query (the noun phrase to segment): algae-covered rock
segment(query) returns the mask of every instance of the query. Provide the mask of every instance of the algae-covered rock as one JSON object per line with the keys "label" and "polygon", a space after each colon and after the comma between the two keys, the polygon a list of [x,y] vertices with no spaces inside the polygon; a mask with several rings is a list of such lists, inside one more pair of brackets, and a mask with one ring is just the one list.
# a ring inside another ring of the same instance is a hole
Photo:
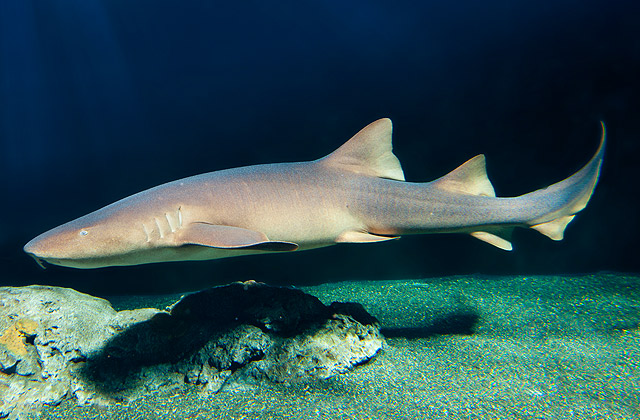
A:
{"label": "algae-covered rock", "polygon": [[316,298],[294,289],[268,286],[251,281],[213,288],[186,296],[166,310],[146,308],[116,312],[108,301],[65,288],[38,286],[0,288],[0,417],[17,417],[22,413],[59,403],[66,398],[76,400],[78,404],[108,404],[114,401],[144,397],[146,393],[194,387],[202,392],[217,392],[227,383],[237,384],[265,379],[280,382],[309,378],[326,378],[345,371],[372,358],[382,348],[383,340],[376,321],[359,304],[336,304],[326,307]]}
{"label": "algae-covered rock", "polygon": [[59,404],[65,397],[76,398],[81,404],[93,402],[95,394],[77,373],[77,368],[102,347],[104,343],[118,331],[128,328],[132,321],[119,317],[108,301],[80,293],[72,289],[46,286],[30,286],[26,287],[0,287],[0,417],[21,412],[47,404]]}
{"label": "algae-covered rock", "polygon": [[347,315],[335,314],[332,318],[326,321],[319,329],[307,335],[298,336],[293,339],[280,343],[279,348],[275,353],[272,364],[265,371],[269,378],[275,381],[282,382],[293,379],[308,376],[316,377],[324,379],[347,371],[351,368],[367,361],[380,350],[383,344],[383,339],[376,324],[363,325]]}
{"label": "algae-covered rock", "polygon": [[[208,343],[183,365],[176,365],[175,369],[185,372],[185,382],[204,386],[203,391],[217,391],[226,382],[219,379],[223,377],[234,383],[259,380],[265,378],[275,382],[291,382],[299,379],[318,378],[325,379],[344,372],[371,359],[383,346],[384,340],[376,324],[364,325],[347,315],[333,314],[330,318],[303,333],[293,336],[283,336],[270,332],[266,332],[255,326],[243,325],[213,336]],[[215,387],[211,383],[211,377],[217,381]]]}

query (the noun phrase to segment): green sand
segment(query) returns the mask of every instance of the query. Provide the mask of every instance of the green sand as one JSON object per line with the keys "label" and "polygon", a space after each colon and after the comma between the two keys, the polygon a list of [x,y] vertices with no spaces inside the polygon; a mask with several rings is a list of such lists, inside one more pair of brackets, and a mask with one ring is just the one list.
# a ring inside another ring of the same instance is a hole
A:
{"label": "green sand", "polygon": [[[124,419],[373,419],[377,418],[486,419],[640,419],[640,277],[605,274],[567,277],[496,277],[476,276],[415,280],[339,282],[300,288],[327,303],[334,301],[354,301],[362,303],[369,312],[379,318],[388,336],[386,349],[371,362],[339,377],[290,385],[265,383],[225,389],[218,394],[203,396],[192,390],[169,395],[151,395],[142,400],[106,408],[75,406],[69,402],[47,409],[40,418],[49,419],[111,418]],[[164,307],[175,300],[176,296],[113,298],[115,309],[146,306]],[[473,329],[473,334],[437,334],[464,330]]]}

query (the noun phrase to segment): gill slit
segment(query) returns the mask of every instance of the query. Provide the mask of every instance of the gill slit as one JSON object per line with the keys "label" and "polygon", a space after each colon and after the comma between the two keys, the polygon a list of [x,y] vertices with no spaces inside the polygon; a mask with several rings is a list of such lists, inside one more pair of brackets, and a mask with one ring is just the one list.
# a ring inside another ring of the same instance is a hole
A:
{"label": "gill slit", "polygon": [[146,236],[146,242],[150,242],[151,238],[150,237],[150,232],[144,223],[142,223],[142,226]]}
{"label": "gill slit", "polygon": [[176,231],[176,227],[173,225],[168,213],[165,213],[165,217],[169,226],[170,229],[172,233]]}
{"label": "gill slit", "polygon": [[160,238],[164,238],[164,234],[160,226],[160,225],[159,221],[157,217],[154,217],[154,219],[156,226],[157,226]]}

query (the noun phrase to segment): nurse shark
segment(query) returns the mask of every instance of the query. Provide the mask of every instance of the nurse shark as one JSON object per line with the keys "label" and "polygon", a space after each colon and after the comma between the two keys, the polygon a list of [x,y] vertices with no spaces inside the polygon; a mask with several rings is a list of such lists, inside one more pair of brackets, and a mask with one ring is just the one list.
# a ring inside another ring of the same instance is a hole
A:
{"label": "nurse shark", "polygon": [[26,244],[24,250],[39,262],[78,268],[92,268],[187,260],[205,260],[260,253],[287,252],[317,248],[342,243],[369,243],[393,240],[403,235],[437,233],[466,233],[504,250],[512,250],[511,233],[515,227],[532,228],[554,240],[561,240],[567,225],[587,204],[597,183],[604,153],[605,128],[603,123],[600,145],[592,159],[575,174],[546,188],[515,197],[497,197],[486,173],[484,155],[476,156],[441,178],[425,183],[406,182],[400,163],[392,151],[392,122],[385,118],[371,123],[332,153],[320,159],[306,162],[265,164],[217,171],[170,182],[135,194],[43,233]]}

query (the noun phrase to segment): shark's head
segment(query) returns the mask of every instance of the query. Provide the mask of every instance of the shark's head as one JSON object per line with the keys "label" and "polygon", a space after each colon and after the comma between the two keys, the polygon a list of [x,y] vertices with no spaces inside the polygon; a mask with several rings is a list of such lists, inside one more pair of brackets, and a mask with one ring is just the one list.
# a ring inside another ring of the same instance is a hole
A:
{"label": "shark's head", "polygon": [[77,268],[93,268],[111,265],[120,265],[118,261],[130,254],[142,251],[146,243],[144,233],[138,229],[132,229],[131,222],[122,217],[118,212],[108,211],[111,209],[105,208],[52,229],[38,236],[27,243],[24,247],[24,251],[33,257],[41,266],[43,262],[58,265]]}

